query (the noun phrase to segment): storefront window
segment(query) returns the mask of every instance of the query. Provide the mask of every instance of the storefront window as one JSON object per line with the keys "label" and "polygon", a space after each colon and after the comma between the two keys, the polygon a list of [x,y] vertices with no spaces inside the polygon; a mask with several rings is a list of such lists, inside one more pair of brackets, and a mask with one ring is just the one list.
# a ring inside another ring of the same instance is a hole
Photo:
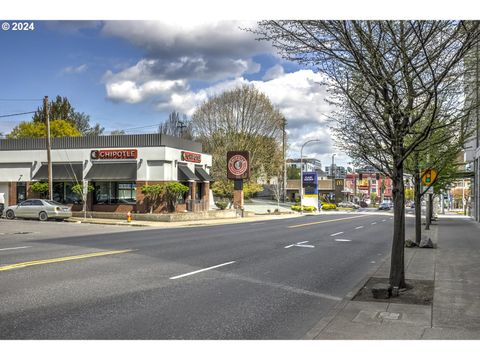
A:
{"label": "storefront window", "polygon": [[109,204],[111,200],[111,197],[110,182],[97,182],[99,183],[95,183],[94,188],[95,186],[95,191],[94,202],[97,204]]}
{"label": "storefront window", "polygon": [[62,182],[60,183],[53,183],[53,200],[60,203],[64,203],[64,183]]}
{"label": "storefront window", "polygon": [[17,182],[16,186],[16,190],[17,204],[25,200],[26,198],[26,183],[24,182]]}
{"label": "storefront window", "polygon": [[118,183],[117,187],[118,191],[118,196],[117,198],[119,203],[135,203],[136,201],[136,184],[134,183]]}
{"label": "storefront window", "polygon": [[95,188],[94,199],[94,204],[108,204],[127,203],[131,204],[136,202],[136,184],[132,182],[121,182],[123,183],[115,182],[97,182],[93,184]]}
{"label": "storefront window", "polygon": [[72,186],[76,184],[73,183],[65,183],[65,202],[71,204],[81,204],[82,202],[81,196],[78,194],[72,191]]}
{"label": "storefront window", "polygon": [[76,184],[72,182],[53,182],[53,200],[59,203],[68,204],[81,204],[82,202],[81,196],[80,196],[72,191],[72,187]]}

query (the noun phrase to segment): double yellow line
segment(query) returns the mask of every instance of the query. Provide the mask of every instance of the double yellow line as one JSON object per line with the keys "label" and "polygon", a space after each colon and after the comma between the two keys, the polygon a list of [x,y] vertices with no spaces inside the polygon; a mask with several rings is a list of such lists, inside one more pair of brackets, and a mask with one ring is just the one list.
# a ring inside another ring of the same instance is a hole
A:
{"label": "double yellow line", "polygon": [[325,220],[321,221],[308,223],[296,225],[288,226],[288,228],[295,228],[309,226],[324,223],[340,221],[352,219],[359,218],[367,216],[371,216],[369,213],[368,215],[364,215],[354,216],[350,217],[333,219],[329,220]]}
{"label": "double yellow line", "polygon": [[2,266],[0,267],[0,271],[14,270],[15,269],[33,266],[48,264],[62,262],[81,259],[110,255],[120,254],[129,252],[134,251],[131,249],[127,249],[123,250],[107,251],[102,252],[90,253],[79,255],[48,259],[39,260],[35,260],[27,262],[18,263]]}

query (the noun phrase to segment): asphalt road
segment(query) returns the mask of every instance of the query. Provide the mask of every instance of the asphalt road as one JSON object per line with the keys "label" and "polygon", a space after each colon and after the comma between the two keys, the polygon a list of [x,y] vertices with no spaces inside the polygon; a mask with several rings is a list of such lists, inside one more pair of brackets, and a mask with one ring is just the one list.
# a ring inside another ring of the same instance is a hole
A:
{"label": "asphalt road", "polygon": [[76,224],[0,220],[0,339],[300,339],[389,254],[391,245],[392,217],[386,213],[373,212],[347,215],[309,216],[289,219],[195,228],[167,229],[127,229],[123,227]]}

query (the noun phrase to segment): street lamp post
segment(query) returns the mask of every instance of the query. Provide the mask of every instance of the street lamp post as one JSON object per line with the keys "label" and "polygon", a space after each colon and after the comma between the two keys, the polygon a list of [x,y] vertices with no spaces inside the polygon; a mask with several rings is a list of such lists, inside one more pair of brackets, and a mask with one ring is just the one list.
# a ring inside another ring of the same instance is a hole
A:
{"label": "street lamp post", "polygon": [[348,164],[352,166],[353,182],[353,197],[352,202],[356,202],[354,201],[357,195],[357,185],[356,178],[355,165],[354,163],[350,163]]}
{"label": "street lamp post", "polygon": [[322,140],[318,139],[313,139],[307,141],[302,145],[301,149],[300,168],[301,166],[300,181],[300,202],[301,214],[303,214],[303,148],[308,144],[312,142],[318,142]]}
{"label": "street lamp post", "polygon": [[334,159],[337,154],[335,153],[333,153],[332,156],[331,172],[332,180],[332,191],[334,197],[335,191],[335,180],[334,163]]}

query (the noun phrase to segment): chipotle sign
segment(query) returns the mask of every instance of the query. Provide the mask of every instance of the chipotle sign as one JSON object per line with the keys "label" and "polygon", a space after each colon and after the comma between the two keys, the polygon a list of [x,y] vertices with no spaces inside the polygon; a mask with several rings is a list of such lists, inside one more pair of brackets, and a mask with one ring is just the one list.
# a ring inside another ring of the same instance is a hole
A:
{"label": "chipotle sign", "polygon": [[250,168],[249,151],[227,151],[227,178],[232,180],[249,179],[250,177]]}
{"label": "chipotle sign", "polygon": [[122,159],[137,159],[138,153],[138,149],[114,149],[110,150],[91,150],[91,159],[95,160],[99,160]]}
{"label": "chipotle sign", "polygon": [[197,153],[182,151],[181,153],[181,157],[182,161],[186,161],[196,163],[200,163],[201,161],[201,154]]}

